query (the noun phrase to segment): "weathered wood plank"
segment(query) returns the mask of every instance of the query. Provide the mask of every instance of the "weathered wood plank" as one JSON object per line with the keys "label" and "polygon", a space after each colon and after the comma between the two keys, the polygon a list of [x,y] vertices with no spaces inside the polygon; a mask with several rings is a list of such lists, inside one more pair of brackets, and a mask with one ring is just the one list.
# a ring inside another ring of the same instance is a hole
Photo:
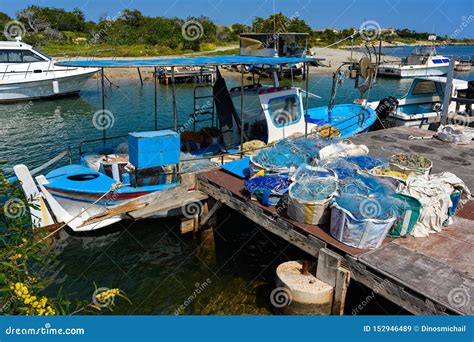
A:
{"label": "weathered wood plank", "polygon": [[318,263],[316,273],[316,277],[326,283],[334,287],[336,286],[337,270],[341,265],[342,257],[338,254],[328,249],[325,248],[320,250],[318,257]]}
{"label": "weathered wood plank", "polygon": [[411,290],[445,306],[455,312],[470,315],[474,313],[474,279],[454,268],[422,254],[413,251],[394,243],[389,243],[372,252],[367,253],[359,257],[359,261],[384,275],[388,276]]}
{"label": "weathered wood plank", "polygon": [[103,212],[93,216],[84,222],[84,226],[85,225],[96,223],[104,220],[105,219],[121,215],[144,208],[155,201],[159,200],[161,201],[165,201],[171,198],[187,192],[185,185],[179,185],[151,193],[129,201],[113,206],[106,208]]}
{"label": "weathered wood plank", "polygon": [[193,192],[188,192],[175,197],[164,200],[162,198],[158,198],[152,202],[144,208],[129,212],[128,211],[128,215],[135,219],[141,219],[155,216],[162,212],[166,212],[175,209],[180,208],[191,203],[199,202],[208,198],[208,195],[200,191],[195,191]]}
{"label": "weathered wood plank", "polygon": [[344,315],[344,310],[345,304],[347,291],[349,286],[350,278],[350,271],[342,267],[338,267],[336,274],[336,284],[334,290],[334,295],[332,309],[331,315]]}

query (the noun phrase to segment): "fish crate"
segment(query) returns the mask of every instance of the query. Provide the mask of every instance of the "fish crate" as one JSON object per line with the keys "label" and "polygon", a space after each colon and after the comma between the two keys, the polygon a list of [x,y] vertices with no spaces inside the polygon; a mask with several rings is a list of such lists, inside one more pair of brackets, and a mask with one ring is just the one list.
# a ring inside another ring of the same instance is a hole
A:
{"label": "fish crate", "polygon": [[180,159],[180,138],[179,134],[171,130],[159,130],[161,131],[156,131],[132,133],[129,134],[128,142],[129,148],[129,161],[137,170],[153,168],[174,164],[178,164]]}

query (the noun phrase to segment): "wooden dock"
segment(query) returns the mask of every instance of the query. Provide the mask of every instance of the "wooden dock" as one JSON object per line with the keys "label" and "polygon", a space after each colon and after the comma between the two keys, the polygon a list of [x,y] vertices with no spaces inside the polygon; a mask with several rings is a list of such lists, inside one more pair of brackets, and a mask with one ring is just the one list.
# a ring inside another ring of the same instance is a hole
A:
{"label": "wooden dock", "polygon": [[173,83],[173,78],[175,83],[185,83],[189,82],[204,83],[209,83],[213,84],[215,80],[215,71],[209,68],[185,67],[176,68],[174,75],[172,73],[171,68],[161,68],[158,72],[158,78],[160,83],[167,84]]}
{"label": "wooden dock", "polygon": [[[222,170],[214,170],[198,174],[198,188],[218,202],[235,210],[270,232],[282,238],[317,258],[321,251],[332,251],[341,258],[342,264],[351,271],[351,281],[359,282],[403,308],[414,314],[457,314],[474,315],[474,203],[472,199],[457,213],[454,224],[444,228],[442,232],[423,238],[410,237],[397,239],[387,238],[379,249],[370,251],[350,247],[334,239],[329,233],[329,225],[317,226],[299,223],[289,218],[285,209],[269,208],[250,200],[244,189],[244,181]],[[371,155],[387,157],[399,152],[413,152],[425,155],[434,161],[433,173],[448,171],[452,172],[462,179],[470,189],[474,189],[474,153],[473,144],[463,146],[445,143],[435,139],[420,139],[431,137],[433,132],[412,128],[399,127],[367,134],[350,139],[355,143],[368,145]]]}

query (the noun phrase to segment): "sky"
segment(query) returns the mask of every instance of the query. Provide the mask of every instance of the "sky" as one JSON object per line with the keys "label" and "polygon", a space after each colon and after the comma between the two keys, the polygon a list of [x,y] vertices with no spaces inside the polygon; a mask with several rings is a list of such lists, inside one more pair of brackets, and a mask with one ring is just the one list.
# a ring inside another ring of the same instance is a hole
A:
{"label": "sky", "polygon": [[255,16],[267,17],[273,13],[274,4],[277,12],[282,12],[289,17],[296,16],[304,20],[315,29],[360,27],[364,21],[375,21],[383,28],[407,28],[422,32],[433,32],[438,35],[457,36],[454,38],[474,38],[474,0],[99,0],[0,0],[0,11],[4,12],[13,17],[17,11],[31,5],[35,5],[60,8],[71,10],[79,7],[85,14],[87,19],[96,21],[102,16],[115,17],[124,8],[138,9],[147,16],[179,17],[184,19],[189,16],[206,15],[219,25],[230,25],[234,23],[243,23],[250,25]]}

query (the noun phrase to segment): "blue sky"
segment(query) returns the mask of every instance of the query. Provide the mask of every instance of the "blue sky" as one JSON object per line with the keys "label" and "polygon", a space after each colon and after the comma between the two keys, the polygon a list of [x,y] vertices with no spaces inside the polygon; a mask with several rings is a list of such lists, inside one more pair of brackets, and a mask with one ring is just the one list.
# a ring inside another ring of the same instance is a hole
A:
{"label": "blue sky", "polygon": [[[288,16],[298,15],[314,28],[336,28],[359,27],[364,20],[375,20],[383,27],[408,28],[420,31],[434,32],[440,35],[452,35],[468,18],[469,23],[456,36],[474,38],[474,1],[470,0],[275,0],[276,10],[282,12]],[[31,4],[68,9],[79,8],[86,14],[87,19],[96,20],[102,16],[115,17],[120,10],[127,8],[140,9],[145,14],[151,16],[161,16],[186,18],[188,16],[206,15],[218,24],[227,25],[237,22],[249,24],[255,16],[266,17],[273,13],[273,0],[99,0],[14,0],[0,0],[0,10],[12,16],[19,10]]]}

